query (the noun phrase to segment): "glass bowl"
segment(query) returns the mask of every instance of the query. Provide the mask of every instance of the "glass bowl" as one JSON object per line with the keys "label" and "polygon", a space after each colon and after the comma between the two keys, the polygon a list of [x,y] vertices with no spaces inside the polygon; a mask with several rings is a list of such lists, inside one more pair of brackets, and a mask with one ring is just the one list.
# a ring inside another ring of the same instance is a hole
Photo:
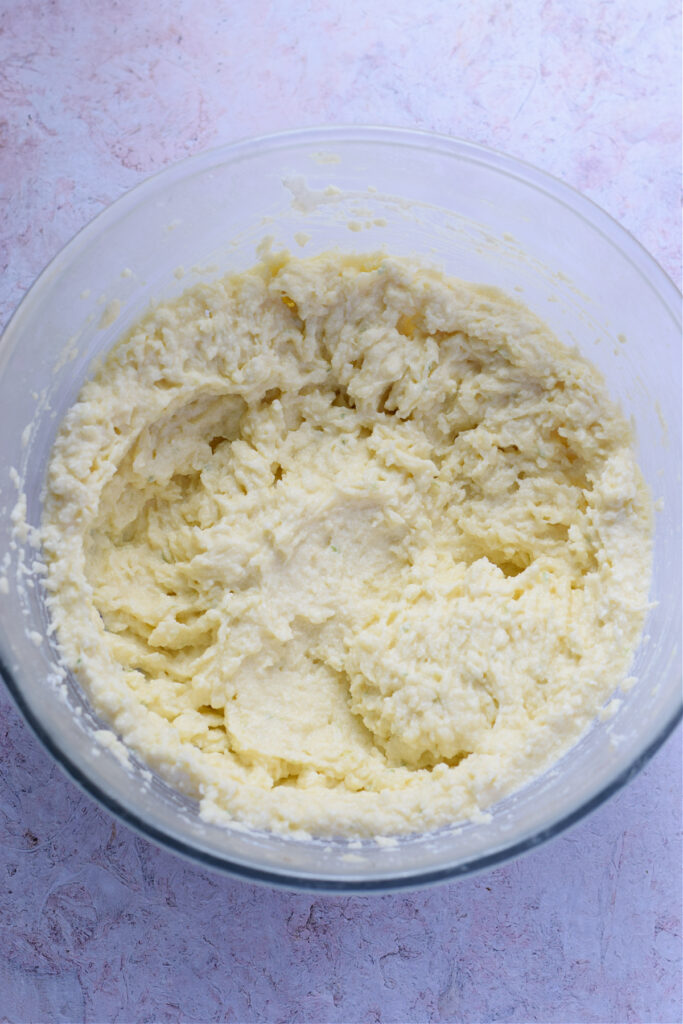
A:
{"label": "glass bowl", "polygon": [[[669,734],[680,717],[681,527],[680,492],[680,295],[667,276],[631,236],[595,205],[555,179],[518,161],[459,140],[406,130],[350,127],[305,130],[251,140],[208,152],[166,169],[122,197],[75,237],[38,278],[12,318],[0,344],[0,502],[5,512],[0,523],[0,668],[14,699],[39,738],[72,778],[116,815],[148,837],[207,866],[255,880],[297,888],[360,891],[423,885],[489,868],[545,840],[582,817],[634,775]],[[635,423],[642,469],[657,503],[652,605],[632,670],[638,680],[612,717],[601,716],[554,768],[492,808],[491,820],[466,823],[384,845],[368,842],[302,840],[208,824],[199,817],[197,804],[171,788],[133,756],[127,759],[92,737],[103,725],[71,676],[62,677],[45,607],[31,528],[40,522],[42,485],[49,452],[61,418],[76,397],[91,364],[150,303],[176,294],[197,281],[253,264],[257,243],[268,234],[278,244],[307,256],[332,247],[350,251],[386,250],[436,263],[457,277],[494,284],[516,295],[548,322],[563,342],[577,346],[604,372],[611,392]],[[26,497],[25,528],[11,521],[19,490]]]}

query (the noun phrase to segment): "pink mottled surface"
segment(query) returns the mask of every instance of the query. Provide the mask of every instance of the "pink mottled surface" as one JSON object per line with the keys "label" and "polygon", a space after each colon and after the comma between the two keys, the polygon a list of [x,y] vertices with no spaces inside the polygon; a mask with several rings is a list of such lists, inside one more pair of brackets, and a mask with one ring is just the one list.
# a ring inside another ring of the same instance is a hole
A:
{"label": "pink mottled surface", "polygon": [[[522,859],[481,877],[417,894],[359,898],[311,897],[250,887],[187,864],[137,837],[84,797],[48,759],[3,694],[0,698],[0,1021],[340,1021],[681,1022],[681,748],[680,729],[633,784],[573,830]],[[33,0],[0,6],[0,323],[4,323],[33,278],[76,230],[106,205],[148,174],[188,154],[247,135],[329,122],[384,123],[438,130],[505,150],[556,174],[601,204],[640,239],[675,279],[679,279],[680,71],[678,3],[668,0],[525,0],[386,2],[243,2]]]}

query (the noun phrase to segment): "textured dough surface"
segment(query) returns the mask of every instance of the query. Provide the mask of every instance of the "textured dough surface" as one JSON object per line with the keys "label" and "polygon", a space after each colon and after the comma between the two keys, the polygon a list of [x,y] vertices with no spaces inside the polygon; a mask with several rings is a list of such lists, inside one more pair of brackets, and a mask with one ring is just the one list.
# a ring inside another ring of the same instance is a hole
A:
{"label": "textured dough surface", "polygon": [[627,673],[646,610],[650,562],[651,505],[632,453],[630,432],[595,368],[561,345],[533,314],[494,289],[469,285],[413,263],[380,255],[349,257],[337,253],[306,260],[272,257],[247,272],[190,289],[176,301],[154,309],[114,348],[65,418],[50,460],[44,520],[50,610],[65,659],[120,736],[175,785],[200,799],[203,815],[293,833],[368,835],[422,830],[470,816],[538,773],[573,743]]}

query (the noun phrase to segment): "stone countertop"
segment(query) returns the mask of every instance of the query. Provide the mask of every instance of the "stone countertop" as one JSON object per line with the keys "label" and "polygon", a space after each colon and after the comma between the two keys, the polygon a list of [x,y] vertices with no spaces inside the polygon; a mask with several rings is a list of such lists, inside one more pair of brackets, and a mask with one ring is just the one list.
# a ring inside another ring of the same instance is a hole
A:
{"label": "stone countertop", "polygon": [[[368,897],[330,897],[271,890],[224,878],[187,863],[135,835],[86,798],[48,758],[2,692],[0,704],[0,1021],[246,1021],[679,1022],[681,1018],[681,745],[680,728],[637,779],[578,826],[523,858],[481,876],[417,893]],[[680,67],[678,4],[670,0],[572,0],[394,2],[169,0],[99,4],[90,0],[30,0],[0,9],[0,326],[44,265],[82,225],[136,182],[179,158],[241,137],[322,123],[381,123],[440,131],[506,151],[557,175],[599,203],[636,236],[674,278],[679,279]]]}

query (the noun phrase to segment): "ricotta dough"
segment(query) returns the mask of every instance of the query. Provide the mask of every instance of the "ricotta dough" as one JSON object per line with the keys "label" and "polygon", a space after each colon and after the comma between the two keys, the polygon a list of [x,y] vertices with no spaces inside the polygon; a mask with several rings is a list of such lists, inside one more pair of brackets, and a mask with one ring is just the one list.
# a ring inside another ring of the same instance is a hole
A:
{"label": "ricotta dough", "polygon": [[178,300],[153,308],[108,355],[65,418],[49,463],[43,529],[49,607],[64,658],[121,739],[174,785],[199,799],[204,816],[294,834],[365,836],[421,831],[472,816],[549,765],[573,743],[625,677],[642,627],[650,577],[651,503],[634,458],[630,429],[591,364],[562,345],[530,311],[494,289],[447,278],[433,269],[382,254],[355,256],[328,253],[311,260],[273,254],[251,270],[189,289]]}

